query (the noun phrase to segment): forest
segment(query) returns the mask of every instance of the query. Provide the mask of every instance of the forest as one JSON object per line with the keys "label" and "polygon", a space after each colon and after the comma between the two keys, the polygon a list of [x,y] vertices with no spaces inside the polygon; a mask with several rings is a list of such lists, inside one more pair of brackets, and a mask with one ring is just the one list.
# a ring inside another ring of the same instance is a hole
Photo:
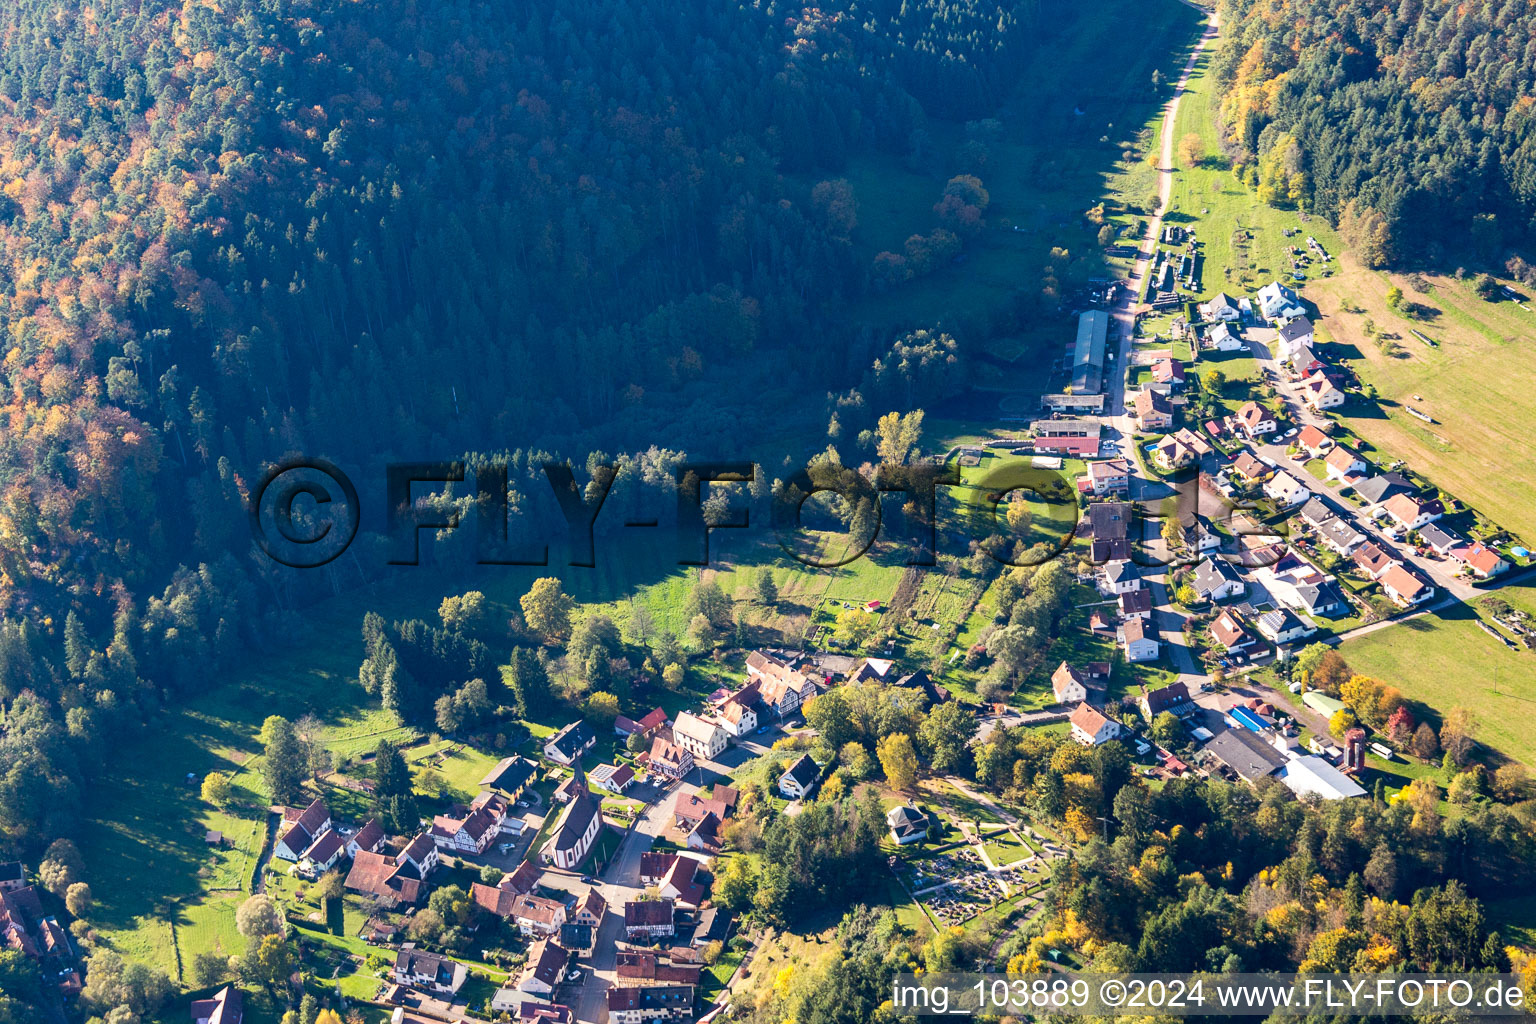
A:
{"label": "forest", "polygon": [[113,738],[249,651],[303,637],[304,604],[368,577],[362,558],[323,573],[292,573],[254,553],[244,507],[254,482],[272,462],[296,452],[370,471],[390,459],[461,456],[511,463],[510,507],[558,524],[540,464],[622,462],[618,487],[667,488],[682,454],[742,457],[741,436],[820,435],[833,413],[851,437],[871,430],[880,414],[955,392],[964,345],[937,331],[885,337],[839,319],[840,306],[889,280],[854,249],[858,198],[840,176],[850,157],[871,154],[933,176],[933,234],[914,237],[923,265],[951,257],[982,222],[986,189],[930,143],[936,121],[980,117],[1002,100],[1026,55],[1081,14],[1060,1],[834,4],[804,10],[767,3],[449,3],[238,0],[217,6],[161,0],[26,0],[0,9],[0,319],[5,428],[0,434],[0,765],[0,837],[21,852],[70,831],[82,786]]}
{"label": "forest", "polygon": [[1222,0],[1224,38],[1212,63],[1234,171],[1267,202],[1315,210],[1335,224],[1368,266],[1503,266],[1509,247],[1529,246],[1536,227],[1536,12],[1522,0],[1472,0],[1464,3],[1412,0],[1377,3],[1356,0]]}

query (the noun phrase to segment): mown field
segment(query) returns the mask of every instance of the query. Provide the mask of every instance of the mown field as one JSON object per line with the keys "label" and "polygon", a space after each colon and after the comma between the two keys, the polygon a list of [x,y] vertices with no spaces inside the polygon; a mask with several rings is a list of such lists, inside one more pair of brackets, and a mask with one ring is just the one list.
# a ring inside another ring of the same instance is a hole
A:
{"label": "mown field", "polygon": [[[1459,603],[1441,612],[1426,615],[1346,642],[1340,650],[1354,671],[1376,677],[1400,687],[1407,696],[1424,701],[1443,713],[1456,705],[1471,709],[1479,721],[1477,739],[1526,764],[1536,763],[1536,731],[1529,726],[1536,709],[1536,652],[1510,650],[1477,626],[1478,609]],[[1536,584],[1517,583],[1494,592],[1514,606],[1536,616]]]}

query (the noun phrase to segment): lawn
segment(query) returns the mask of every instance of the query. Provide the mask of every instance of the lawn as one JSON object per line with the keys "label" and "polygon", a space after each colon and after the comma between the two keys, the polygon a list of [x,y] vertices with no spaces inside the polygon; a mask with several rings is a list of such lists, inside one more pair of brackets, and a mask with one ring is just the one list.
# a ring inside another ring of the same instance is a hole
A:
{"label": "lawn", "polygon": [[[1443,611],[1416,618],[1346,642],[1340,652],[1355,671],[1376,677],[1400,688],[1410,698],[1422,701],[1443,713],[1458,705],[1474,711],[1479,723],[1477,739],[1527,764],[1536,763],[1536,734],[1529,726],[1530,716],[1536,713],[1536,652],[1509,650],[1475,625],[1476,609],[1456,603]],[[1516,584],[1497,590],[1498,595],[1516,607],[1536,615],[1536,590],[1530,584]]]}
{"label": "lawn", "polygon": [[983,842],[983,849],[994,864],[1004,866],[1023,860],[1031,855],[1032,851],[1028,846],[1006,833],[1001,833]]}

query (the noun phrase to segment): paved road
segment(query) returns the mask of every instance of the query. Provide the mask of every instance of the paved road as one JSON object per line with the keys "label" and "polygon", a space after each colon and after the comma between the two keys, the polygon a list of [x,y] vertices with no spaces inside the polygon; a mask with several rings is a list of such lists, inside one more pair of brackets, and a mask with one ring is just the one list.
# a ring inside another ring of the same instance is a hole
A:
{"label": "paved road", "polygon": [[670,818],[667,812],[671,797],[671,790],[624,834],[618,851],[594,886],[581,882],[577,874],[548,868],[541,880],[542,885],[566,891],[579,897],[595,886],[607,902],[607,911],[595,934],[593,951],[588,961],[591,973],[574,991],[560,994],[563,1002],[574,1007],[578,1021],[596,1024],[607,1020],[606,993],[616,980],[617,944],[624,940],[622,921],[624,903],[640,889],[639,870],[641,854],[650,849],[656,837],[664,831]]}
{"label": "paved road", "polygon": [[[1160,141],[1159,192],[1159,211],[1150,219],[1146,234],[1140,243],[1141,252],[1128,277],[1124,292],[1111,314],[1119,326],[1120,338],[1116,372],[1112,374],[1106,420],[1124,439],[1134,435],[1137,426],[1126,408],[1126,373],[1132,350],[1139,287],[1149,269],[1151,253],[1155,252],[1162,229],[1162,218],[1170,203],[1174,178],[1174,139],[1177,110],[1191,74],[1200,56],[1216,37],[1219,26],[1218,14],[1211,12],[1204,32],[1194,48],[1165,107]],[[1154,601],[1153,622],[1182,680],[1196,683],[1203,678],[1184,641],[1181,616],[1171,606],[1167,587],[1161,582],[1150,580]],[[1135,498],[1145,501],[1171,493],[1163,481],[1137,477]],[[1131,451],[1122,450],[1135,466],[1140,466]]]}
{"label": "paved road", "polygon": [[1161,137],[1159,176],[1159,209],[1149,222],[1146,234],[1140,243],[1142,255],[1138,257],[1127,279],[1125,293],[1112,311],[1113,319],[1120,324],[1120,346],[1117,358],[1117,372],[1111,375],[1111,386],[1106,419],[1125,436],[1133,433],[1135,424],[1125,412],[1126,370],[1129,364],[1140,281],[1144,280],[1161,234],[1163,214],[1170,202],[1174,177],[1174,135],[1177,110],[1191,74],[1202,52],[1216,37],[1219,27],[1219,17],[1214,11],[1209,14],[1207,27],[1194,48],[1177,82],[1172,96],[1165,107]]}

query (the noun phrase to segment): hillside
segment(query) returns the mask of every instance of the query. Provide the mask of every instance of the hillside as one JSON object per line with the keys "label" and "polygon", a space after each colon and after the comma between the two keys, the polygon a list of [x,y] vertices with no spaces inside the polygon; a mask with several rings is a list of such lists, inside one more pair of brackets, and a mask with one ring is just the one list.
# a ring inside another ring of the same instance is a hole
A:
{"label": "hillside", "polygon": [[[6,836],[26,844],[70,817],[83,747],[115,734],[250,651],[302,633],[301,607],[345,584],[335,574],[288,575],[253,561],[243,504],[265,465],[293,451],[369,470],[392,458],[503,451],[542,488],[536,462],[554,452],[650,451],[653,469],[685,450],[742,457],[741,436],[822,437],[834,392],[851,437],[888,407],[943,395],[954,374],[930,384],[874,367],[899,334],[844,322],[838,311],[871,290],[871,258],[854,244],[858,198],[842,178],[851,160],[905,166],[925,187],[914,217],[941,251],[958,252],[978,213],[961,195],[945,201],[945,181],[986,157],[984,145],[961,160],[924,142],[939,117],[966,118],[1001,101],[1029,52],[1078,15],[1060,4],[887,4],[860,14],[837,4],[786,19],[752,3],[688,6],[623,3],[383,4],[33,0],[0,10],[0,299],[6,427],[0,453],[0,705],[32,691],[54,741],[11,728],[6,750],[40,769],[0,784]],[[60,723],[66,706],[82,720],[69,740]]]}
{"label": "hillside", "polygon": [[1309,208],[1340,224],[1363,262],[1370,266],[1473,261],[1502,264],[1504,245],[1529,244],[1536,211],[1536,52],[1529,44],[1536,32],[1536,13],[1523,0],[1476,0],[1464,3],[1411,0],[1378,3],[1367,0],[1223,0],[1220,10],[1228,33],[1213,63],[1230,150],[1247,178],[1271,204]]}

